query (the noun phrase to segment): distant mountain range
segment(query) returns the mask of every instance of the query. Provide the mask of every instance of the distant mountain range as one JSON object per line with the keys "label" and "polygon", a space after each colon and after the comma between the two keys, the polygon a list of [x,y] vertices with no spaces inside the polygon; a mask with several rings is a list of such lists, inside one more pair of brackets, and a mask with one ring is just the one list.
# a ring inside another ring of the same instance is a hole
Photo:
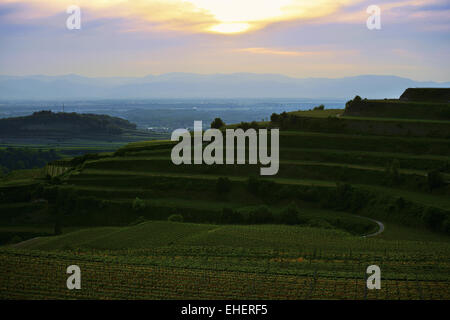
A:
{"label": "distant mountain range", "polygon": [[10,76],[0,75],[0,100],[39,100],[104,99],[141,99],[164,98],[311,98],[350,99],[357,95],[368,98],[398,98],[409,87],[450,87],[450,82],[443,83],[431,82],[421,82],[395,76],[364,75],[358,76],[332,79],[326,78],[294,78],[282,75],[272,74],[258,74],[244,73],[203,75],[186,73],[169,73],[161,75],[151,75],[139,78],[121,77],[99,78],[90,78],[77,75],[49,76],[38,75],[32,76]]}

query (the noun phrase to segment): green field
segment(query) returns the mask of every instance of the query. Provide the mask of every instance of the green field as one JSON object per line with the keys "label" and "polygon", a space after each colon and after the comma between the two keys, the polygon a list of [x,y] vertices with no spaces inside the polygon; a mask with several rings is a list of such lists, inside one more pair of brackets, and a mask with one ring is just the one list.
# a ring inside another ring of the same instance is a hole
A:
{"label": "green field", "polygon": [[[238,226],[159,222],[145,222],[135,226],[123,227],[92,228],[72,232],[56,237],[45,237],[0,250],[0,285],[2,298],[73,298],[206,299],[420,299],[448,299],[449,289],[448,275],[450,266],[447,259],[437,264],[432,262],[448,257],[450,248],[448,239],[443,238],[441,242],[406,241],[402,242],[352,236],[344,232],[307,227],[269,225],[259,226]],[[72,293],[64,287],[64,271],[69,264],[77,264],[83,272],[83,289]],[[383,286],[381,290],[371,291],[365,289],[364,271],[367,265],[378,263],[383,271]]]}

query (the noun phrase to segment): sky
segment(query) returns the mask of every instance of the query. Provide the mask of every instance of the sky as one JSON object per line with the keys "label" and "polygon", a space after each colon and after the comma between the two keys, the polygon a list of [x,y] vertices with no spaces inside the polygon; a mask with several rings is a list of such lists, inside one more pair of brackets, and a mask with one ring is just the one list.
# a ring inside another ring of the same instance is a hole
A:
{"label": "sky", "polygon": [[[50,75],[77,74],[92,77],[132,77],[177,72],[209,74],[220,73],[275,73],[301,78],[334,78],[369,74],[401,76],[421,81],[450,81],[450,0],[181,0],[0,0],[0,75]],[[70,15],[66,9],[73,4],[81,9],[81,29],[69,30],[65,24]],[[380,7],[381,30],[369,30],[366,23],[370,15],[366,10],[371,4]]]}

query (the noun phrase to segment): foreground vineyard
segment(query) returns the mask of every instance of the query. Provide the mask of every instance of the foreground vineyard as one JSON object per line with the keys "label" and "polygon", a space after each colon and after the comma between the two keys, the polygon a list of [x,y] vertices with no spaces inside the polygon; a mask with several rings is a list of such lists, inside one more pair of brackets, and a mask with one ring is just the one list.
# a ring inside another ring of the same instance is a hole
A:
{"label": "foreground vineyard", "polygon": [[[105,251],[93,250],[77,250],[70,252],[55,251],[45,252],[27,250],[1,249],[0,254],[0,299],[191,299],[397,299],[450,299],[450,263],[447,257],[436,257],[434,262],[425,256],[395,254],[378,257],[369,255],[329,254],[316,252],[299,256],[296,252],[253,250],[236,250],[221,248],[177,248]],[[375,262],[380,265],[382,272],[382,290],[366,290],[365,267]],[[66,286],[66,268],[74,263],[82,269],[82,290],[68,290]]]}

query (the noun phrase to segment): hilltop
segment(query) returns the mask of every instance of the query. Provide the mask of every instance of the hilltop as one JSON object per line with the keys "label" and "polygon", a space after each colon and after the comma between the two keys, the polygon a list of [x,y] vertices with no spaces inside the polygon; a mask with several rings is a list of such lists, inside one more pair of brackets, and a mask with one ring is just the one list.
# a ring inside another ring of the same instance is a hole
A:
{"label": "hilltop", "polygon": [[450,88],[409,88],[401,95],[400,100],[409,101],[435,102],[439,102],[450,103]]}
{"label": "hilltop", "polygon": [[89,114],[67,113],[56,113],[49,111],[42,111],[38,112],[34,112],[31,116],[0,119],[0,137],[16,136],[23,137],[49,136],[74,137],[97,135],[119,135],[128,130],[135,130],[137,126],[128,121],[120,118],[113,117],[106,115]]}
{"label": "hilltop", "polygon": [[347,102],[344,114],[346,116],[368,117],[395,118],[429,120],[442,120],[446,121],[450,120],[450,88],[409,88],[401,95],[400,99],[386,99],[380,100],[362,99],[358,96]]}

